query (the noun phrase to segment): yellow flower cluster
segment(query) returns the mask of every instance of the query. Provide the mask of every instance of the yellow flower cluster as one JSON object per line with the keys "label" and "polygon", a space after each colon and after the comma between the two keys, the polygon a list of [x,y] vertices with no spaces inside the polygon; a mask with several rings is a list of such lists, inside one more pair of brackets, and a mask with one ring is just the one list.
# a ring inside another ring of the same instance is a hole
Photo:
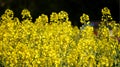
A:
{"label": "yellow flower cluster", "polygon": [[102,21],[107,21],[112,20],[112,17],[110,11],[107,7],[105,7],[101,10],[102,14]]}
{"label": "yellow flower cluster", "polygon": [[[88,25],[82,30],[75,26],[76,27],[71,26],[71,21],[69,21],[68,14],[64,11],[60,11],[59,13],[53,12],[50,16],[50,21],[48,24],[48,16],[44,14],[42,14],[38,17],[34,23],[32,22],[32,18],[29,11],[26,9],[21,12],[23,20],[21,21],[16,17],[14,17],[13,11],[9,9],[8,8],[2,16],[1,15],[0,26],[0,32],[1,30],[0,37],[0,64],[1,64],[6,67],[97,67],[105,67],[120,66],[120,44],[116,37],[120,37],[120,33],[119,28],[120,30],[120,24],[114,23],[113,25],[111,20],[111,25],[109,22],[108,26],[109,24],[113,29],[112,28],[114,36],[114,37],[109,36],[109,30],[105,24],[101,24],[98,31],[98,36],[94,35],[94,29],[92,26]],[[83,23],[88,23],[89,19],[89,15],[83,14],[83,20],[82,18]]]}
{"label": "yellow flower cluster", "polygon": [[80,18],[80,22],[86,24],[88,24],[89,20],[89,16],[87,14],[83,13],[83,14]]}

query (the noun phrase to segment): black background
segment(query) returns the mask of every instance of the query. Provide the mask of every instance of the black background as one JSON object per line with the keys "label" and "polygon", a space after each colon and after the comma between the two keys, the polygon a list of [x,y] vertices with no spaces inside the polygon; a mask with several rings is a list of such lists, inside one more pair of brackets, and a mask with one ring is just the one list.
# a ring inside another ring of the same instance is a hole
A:
{"label": "black background", "polygon": [[67,12],[68,12],[70,20],[71,20],[73,25],[77,25],[79,26],[81,25],[79,21],[81,19],[79,19],[82,14],[85,13],[89,15],[90,16],[90,20],[93,21],[99,21],[101,18],[101,9],[104,7],[108,7],[111,11],[112,16],[114,20],[119,21],[120,19],[119,15],[120,16],[119,10],[120,10],[119,0],[0,0],[0,15],[2,15],[7,8],[12,9],[14,12],[15,16],[21,19],[21,11],[25,8],[29,9],[31,12],[31,14],[33,18],[33,22],[35,21],[35,17],[36,18],[43,13],[48,15],[48,16],[53,12],[58,12],[62,10],[66,11]]}

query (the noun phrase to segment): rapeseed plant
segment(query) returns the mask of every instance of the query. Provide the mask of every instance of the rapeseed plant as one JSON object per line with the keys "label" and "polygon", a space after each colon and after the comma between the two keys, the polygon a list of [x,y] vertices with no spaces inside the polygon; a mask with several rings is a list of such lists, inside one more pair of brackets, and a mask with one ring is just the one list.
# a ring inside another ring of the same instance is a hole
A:
{"label": "rapeseed plant", "polygon": [[[44,14],[42,14],[38,17],[34,23],[32,22],[32,18],[29,10],[25,9],[21,12],[23,20],[21,21],[16,17],[14,17],[14,14],[12,10],[8,9],[5,12],[1,17],[2,19],[0,22],[0,32],[1,30],[0,37],[0,64],[1,64],[6,67],[89,67],[109,67],[120,66],[120,44],[118,40],[116,39],[120,37],[120,30],[119,32],[120,25],[113,20],[111,16],[110,11],[107,7],[106,7],[102,9],[102,13],[103,15],[101,20],[102,20],[99,26],[98,32],[98,36],[94,35],[94,30],[95,28],[89,25],[90,21],[89,22],[90,18],[87,14],[83,14],[80,18],[80,22],[84,24],[85,25],[84,29],[79,29],[78,27],[74,27],[71,25],[71,21],[69,19],[67,12],[63,11],[58,12],[60,13],[53,12],[50,16],[50,22],[48,22],[48,16]],[[110,26],[113,32],[112,36],[110,36],[109,30],[108,26]]]}

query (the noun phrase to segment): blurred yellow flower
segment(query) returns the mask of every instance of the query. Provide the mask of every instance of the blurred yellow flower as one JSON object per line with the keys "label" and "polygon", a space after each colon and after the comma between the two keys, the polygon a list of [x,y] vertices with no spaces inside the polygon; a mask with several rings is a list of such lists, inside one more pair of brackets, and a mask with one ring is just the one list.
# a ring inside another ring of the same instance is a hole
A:
{"label": "blurred yellow flower", "polygon": [[80,17],[80,21],[82,24],[86,24],[89,23],[89,16],[87,14],[83,13],[84,14]]}
{"label": "blurred yellow flower", "polygon": [[[119,27],[120,29],[120,24],[116,23],[115,21],[111,21],[108,23],[105,23],[103,20],[100,24],[98,31],[98,36],[94,36],[94,29],[96,29],[88,24],[90,24],[89,17],[88,15],[84,14],[80,17],[81,23],[84,23],[85,27],[82,30],[75,26],[75,27],[71,25],[71,21],[69,21],[68,14],[68,13],[64,11],[60,11],[59,13],[53,12],[50,16],[50,22],[48,22],[48,16],[44,14],[42,14],[38,17],[34,23],[30,20],[32,20],[30,13],[31,12],[26,9],[23,10],[21,14],[22,14],[23,21],[20,21],[16,16],[14,19],[14,12],[8,9],[4,12],[6,13],[1,16],[0,31],[1,31],[0,36],[0,62],[6,67],[20,67],[18,66],[25,67],[40,67],[38,66],[45,67],[80,67],[78,66],[85,67],[112,67],[116,66],[120,63],[118,56],[119,56],[120,46],[119,40],[120,34]],[[106,18],[106,14],[110,14],[109,16],[111,16],[109,9],[108,11],[108,8],[104,8],[102,11],[105,18],[102,19],[104,19],[108,21],[108,15]],[[110,31],[108,27],[109,26],[110,26],[114,35],[115,36],[110,36]]]}

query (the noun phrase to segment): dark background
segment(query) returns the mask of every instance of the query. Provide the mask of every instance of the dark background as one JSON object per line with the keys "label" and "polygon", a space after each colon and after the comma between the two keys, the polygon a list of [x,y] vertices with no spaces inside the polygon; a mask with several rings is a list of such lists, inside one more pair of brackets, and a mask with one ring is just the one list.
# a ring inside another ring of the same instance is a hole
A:
{"label": "dark background", "polygon": [[119,0],[0,0],[0,15],[2,15],[7,8],[12,9],[14,11],[15,17],[17,17],[21,19],[21,11],[25,8],[29,9],[31,12],[31,14],[33,18],[33,22],[35,21],[35,17],[36,18],[43,13],[48,15],[48,16],[53,12],[58,12],[62,10],[66,11],[67,12],[68,12],[70,20],[71,20],[73,25],[76,25],[81,26],[81,23],[79,22],[80,18],[80,16],[84,13],[88,14],[90,16],[90,20],[93,21],[100,21],[102,13],[101,15],[101,9],[104,7],[108,7],[111,11],[112,16],[114,20],[119,21],[120,19],[120,12],[119,14],[120,7],[119,2],[120,4]]}

